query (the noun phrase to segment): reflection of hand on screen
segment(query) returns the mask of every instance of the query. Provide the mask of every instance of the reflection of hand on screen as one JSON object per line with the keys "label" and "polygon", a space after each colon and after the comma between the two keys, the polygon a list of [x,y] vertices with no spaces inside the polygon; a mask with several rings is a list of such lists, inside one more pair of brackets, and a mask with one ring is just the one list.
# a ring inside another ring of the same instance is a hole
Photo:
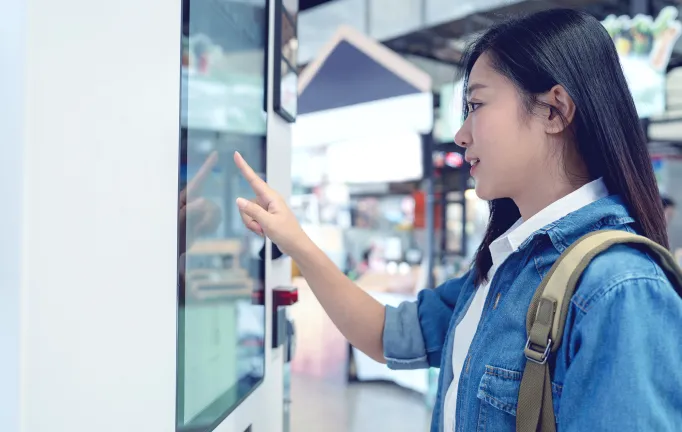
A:
{"label": "reflection of hand on screen", "polygon": [[200,196],[201,189],[206,178],[218,161],[218,156],[217,152],[213,152],[208,157],[194,177],[180,193],[179,200],[179,213],[180,241],[183,246],[181,252],[183,253],[190,247],[194,239],[198,236],[207,234],[216,230],[220,223],[220,209],[218,205]]}
{"label": "reflection of hand on screen", "polygon": [[185,214],[187,225],[187,243],[189,248],[196,237],[214,232],[220,224],[221,216],[221,212],[219,206],[213,202],[204,198],[199,198],[187,204]]}
{"label": "reflection of hand on screen", "polygon": [[190,180],[184,189],[180,193],[179,199],[180,211],[180,217],[185,217],[184,212],[189,201],[196,198],[195,196],[201,189],[206,178],[218,161],[218,154],[214,150],[208,157],[192,180]]}

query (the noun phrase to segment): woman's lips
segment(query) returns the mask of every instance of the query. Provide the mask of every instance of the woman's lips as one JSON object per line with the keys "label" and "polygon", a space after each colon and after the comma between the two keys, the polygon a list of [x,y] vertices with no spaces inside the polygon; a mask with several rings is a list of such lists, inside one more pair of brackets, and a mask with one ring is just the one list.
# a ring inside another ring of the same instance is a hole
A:
{"label": "woman's lips", "polygon": [[471,165],[470,173],[472,176],[480,163],[480,159],[474,158],[476,159],[472,159],[470,163]]}

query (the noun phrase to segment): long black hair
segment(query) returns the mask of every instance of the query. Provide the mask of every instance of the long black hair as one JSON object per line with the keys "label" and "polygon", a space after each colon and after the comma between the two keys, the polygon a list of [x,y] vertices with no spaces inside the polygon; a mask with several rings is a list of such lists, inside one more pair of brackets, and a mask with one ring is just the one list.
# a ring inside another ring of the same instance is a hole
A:
{"label": "long black hair", "polygon": [[[511,80],[517,88],[529,113],[540,103],[536,97],[547,92],[556,85],[562,85],[573,100],[576,111],[570,127],[577,152],[586,166],[591,179],[602,177],[610,193],[621,196],[635,220],[639,233],[668,248],[668,244],[663,211],[645,137],[613,43],[606,30],[597,19],[580,11],[565,9],[552,9],[495,25],[470,44],[463,57],[463,70],[465,90],[472,67],[479,57],[486,52],[496,71]],[[492,264],[489,247],[492,242],[511,227],[520,216],[519,209],[510,198],[491,200],[489,225],[475,257],[474,268],[478,284],[485,281]],[[465,117],[468,113],[466,101],[463,101]]]}

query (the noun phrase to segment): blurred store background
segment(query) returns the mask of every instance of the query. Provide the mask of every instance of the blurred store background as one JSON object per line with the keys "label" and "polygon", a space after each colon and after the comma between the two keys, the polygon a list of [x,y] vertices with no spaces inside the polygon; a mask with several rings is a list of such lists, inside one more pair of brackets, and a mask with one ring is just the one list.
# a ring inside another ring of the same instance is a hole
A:
{"label": "blurred store background", "polygon": [[[293,130],[292,178],[293,188],[291,204],[307,232],[348,276],[382,303],[393,305],[415,299],[419,290],[430,289],[466,270],[480,240],[488,217],[487,204],[477,198],[461,151],[452,140],[461,122],[462,83],[455,81],[461,53],[470,38],[507,15],[565,6],[586,11],[601,20],[614,39],[651,147],[651,155],[661,192],[682,203],[682,141],[682,50],[679,1],[655,0],[346,0],[318,1],[300,0],[297,51],[298,70],[296,120]],[[296,334],[295,354],[290,364],[291,431],[324,431],[427,430],[438,370],[392,372],[350,347],[330,322],[294,266],[294,285],[299,288],[300,300],[290,311]],[[674,216],[669,227],[673,250],[682,249],[682,219]]]}

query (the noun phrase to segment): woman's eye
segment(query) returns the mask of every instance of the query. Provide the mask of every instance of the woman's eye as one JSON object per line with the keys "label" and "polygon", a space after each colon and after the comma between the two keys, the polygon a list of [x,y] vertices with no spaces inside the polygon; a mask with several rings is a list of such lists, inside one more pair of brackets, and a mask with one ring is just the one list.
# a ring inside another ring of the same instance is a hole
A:
{"label": "woman's eye", "polygon": [[480,107],[481,104],[479,103],[469,102],[467,103],[468,107],[467,107],[469,112],[473,112]]}

